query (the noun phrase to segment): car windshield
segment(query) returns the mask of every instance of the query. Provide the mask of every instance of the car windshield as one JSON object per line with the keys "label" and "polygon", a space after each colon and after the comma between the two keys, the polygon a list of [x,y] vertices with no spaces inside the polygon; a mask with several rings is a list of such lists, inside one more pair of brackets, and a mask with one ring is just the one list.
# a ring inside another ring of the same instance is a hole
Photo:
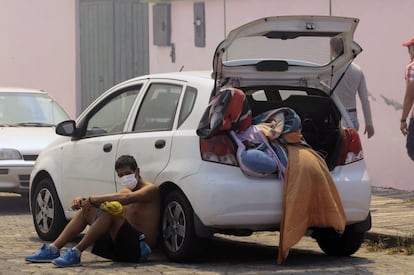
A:
{"label": "car windshield", "polygon": [[55,101],[45,94],[25,93],[9,93],[0,93],[0,127],[10,126],[13,127],[17,126],[38,127],[46,127],[53,126],[62,121],[70,118],[66,113]]}
{"label": "car windshield", "polygon": [[320,66],[325,65],[331,62],[330,43],[330,37],[326,36],[300,36],[282,37],[278,38],[277,34],[269,34],[277,37],[270,38],[266,36],[254,36],[242,37],[234,40],[227,50],[227,54],[222,58],[226,61],[226,66],[239,65],[237,61],[249,59],[254,60],[293,60],[301,60],[301,65],[310,66]]}

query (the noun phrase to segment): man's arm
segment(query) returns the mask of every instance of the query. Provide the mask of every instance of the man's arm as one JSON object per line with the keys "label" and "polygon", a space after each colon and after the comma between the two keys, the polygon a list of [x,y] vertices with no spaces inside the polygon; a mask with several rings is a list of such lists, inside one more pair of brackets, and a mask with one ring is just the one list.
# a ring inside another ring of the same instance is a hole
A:
{"label": "man's arm", "polygon": [[147,183],[143,183],[143,186],[139,189],[135,191],[131,192],[122,192],[100,195],[95,195],[90,197],[87,201],[93,205],[98,206],[102,203],[106,201],[117,201],[124,205],[131,204],[129,203],[143,202],[143,203],[151,201],[158,195],[158,189],[155,185]]}
{"label": "man's arm", "polygon": [[360,82],[358,89],[358,95],[360,99],[365,121],[365,127],[364,134],[367,134],[367,137],[370,138],[374,135],[374,129],[372,120],[372,116],[370,104],[369,99],[369,95],[366,83],[365,77],[363,72],[361,71],[362,74]]}
{"label": "man's arm", "polygon": [[407,123],[406,120],[408,116],[414,102],[414,81],[407,83],[405,95],[403,103],[403,109],[401,119],[400,129],[405,137],[408,133]]}

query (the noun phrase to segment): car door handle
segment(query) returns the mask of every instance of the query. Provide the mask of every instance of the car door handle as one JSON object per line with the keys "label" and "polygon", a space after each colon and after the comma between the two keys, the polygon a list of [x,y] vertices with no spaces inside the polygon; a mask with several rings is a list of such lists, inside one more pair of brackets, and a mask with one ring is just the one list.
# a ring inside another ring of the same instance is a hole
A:
{"label": "car door handle", "polygon": [[155,148],[160,149],[164,147],[165,147],[166,143],[166,141],[164,140],[157,140],[155,143]]}
{"label": "car door handle", "polygon": [[103,151],[106,152],[110,152],[112,149],[112,144],[110,143],[108,143],[103,146]]}

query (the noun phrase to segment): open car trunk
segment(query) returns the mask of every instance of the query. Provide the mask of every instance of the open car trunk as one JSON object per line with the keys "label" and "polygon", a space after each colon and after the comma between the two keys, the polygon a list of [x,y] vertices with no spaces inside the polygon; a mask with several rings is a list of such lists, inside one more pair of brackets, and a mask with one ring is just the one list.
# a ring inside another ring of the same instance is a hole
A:
{"label": "open car trunk", "polygon": [[[266,111],[283,107],[289,107],[295,111],[301,119],[302,127],[302,134],[308,144],[324,158],[330,170],[334,169],[338,162],[343,163],[350,162],[341,160],[343,154],[347,160],[349,147],[342,153],[342,138],[346,136],[343,132],[341,126],[341,115],[336,106],[330,97],[334,91],[333,75],[340,69],[349,65],[362,49],[353,39],[354,32],[359,22],[358,18],[301,15],[293,16],[287,15],[261,18],[241,26],[231,31],[215,50],[213,61],[213,74],[215,85],[212,95],[216,95],[225,87],[232,87],[240,89],[245,93],[253,116],[258,115]],[[332,41],[338,41],[337,46],[341,48],[341,55],[332,55]],[[352,161],[362,158],[362,149],[350,153]],[[218,159],[218,162],[227,163],[227,159],[222,156],[215,156],[210,159]],[[208,154],[203,154],[203,159],[208,159]],[[209,151],[209,144],[204,148]]]}
{"label": "open car trunk", "polygon": [[324,158],[330,170],[334,169],[336,165],[341,145],[341,115],[329,96],[323,92],[316,89],[308,88],[297,88],[277,86],[267,86],[265,87],[257,87],[245,89],[241,88],[246,94],[253,116],[269,110],[284,107],[290,107],[300,116],[302,124],[302,133],[307,143]]}

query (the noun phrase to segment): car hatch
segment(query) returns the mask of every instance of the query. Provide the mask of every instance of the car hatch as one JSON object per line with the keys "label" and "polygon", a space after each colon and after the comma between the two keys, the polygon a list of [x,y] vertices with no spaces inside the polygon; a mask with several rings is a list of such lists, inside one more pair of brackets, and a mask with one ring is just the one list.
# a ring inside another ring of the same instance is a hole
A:
{"label": "car hatch", "polygon": [[[281,85],[304,86],[329,90],[330,82],[334,72],[350,63],[363,49],[352,39],[359,19],[354,18],[326,16],[277,16],[259,19],[239,27],[230,32],[225,40],[220,43],[215,51],[213,63],[213,76],[216,80],[218,86],[222,86],[232,81],[234,86],[273,85]],[[335,35],[343,41],[343,54],[334,59],[331,56],[330,41]]]}

